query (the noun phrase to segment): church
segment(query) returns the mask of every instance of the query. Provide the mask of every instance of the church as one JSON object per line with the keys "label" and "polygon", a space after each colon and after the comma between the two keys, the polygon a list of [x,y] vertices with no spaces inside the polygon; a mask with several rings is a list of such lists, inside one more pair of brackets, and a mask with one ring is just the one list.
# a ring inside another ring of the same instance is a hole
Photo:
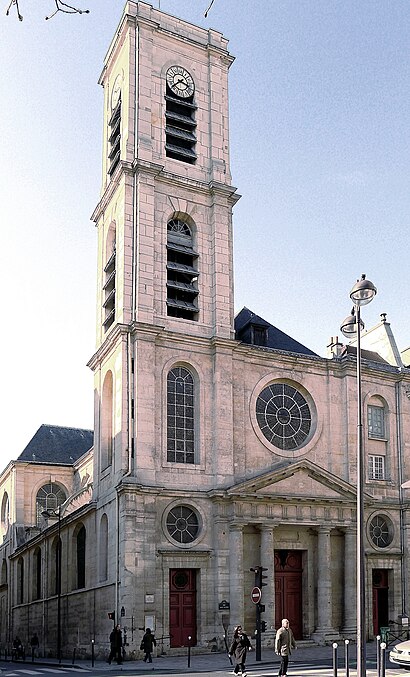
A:
{"label": "church", "polygon": [[[42,425],[17,460],[10,462],[0,476],[1,535],[0,648],[5,651],[17,634],[25,644],[36,630],[42,656],[89,656],[93,644],[97,657],[107,655],[113,620],[125,630],[127,655],[138,657],[143,628],[152,627],[158,640],[157,651],[177,652],[190,644],[195,651],[223,650],[223,636],[241,623],[250,635],[255,631],[254,567],[264,567],[259,611],[266,627],[261,644],[270,646],[283,617],[289,618],[296,639],[326,643],[356,636],[356,545],[357,445],[356,346],[331,338],[326,358],[318,355],[246,307],[234,315],[232,214],[239,196],[231,180],[228,107],[228,72],[234,60],[223,34],[191,25],[143,2],[128,1],[107,54],[99,81],[104,90],[103,175],[100,198],[92,216],[98,232],[96,350],[88,362],[94,374],[94,431]],[[366,597],[366,631],[369,639],[409,608],[409,494],[403,485],[410,477],[410,354],[399,351],[386,315],[362,337],[362,361],[365,475],[364,482]]]}

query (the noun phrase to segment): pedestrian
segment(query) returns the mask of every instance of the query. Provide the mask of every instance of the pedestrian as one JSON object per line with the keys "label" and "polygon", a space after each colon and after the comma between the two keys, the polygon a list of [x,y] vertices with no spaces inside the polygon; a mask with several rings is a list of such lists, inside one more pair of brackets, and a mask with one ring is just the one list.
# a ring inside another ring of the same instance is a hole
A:
{"label": "pedestrian", "polygon": [[235,660],[235,665],[233,673],[237,676],[241,670],[242,677],[247,677],[245,665],[247,653],[248,650],[252,650],[252,647],[249,638],[243,630],[241,625],[237,625],[234,629],[233,641],[229,650],[229,656],[233,656]]}
{"label": "pedestrian", "polygon": [[111,648],[108,660],[108,663],[111,664],[111,661],[115,658],[118,664],[122,664],[122,649],[123,645],[121,627],[118,623],[114,628],[110,634],[110,646]]}
{"label": "pedestrian", "polygon": [[296,643],[291,629],[289,626],[289,620],[283,618],[281,628],[277,629],[275,640],[275,651],[277,655],[281,657],[281,661],[278,676],[281,677],[287,677],[287,671],[290,654],[291,656],[292,649],[296,649]]}
{"label": "pedestrian", "polygon": [[153,647],[156,646],[156,641],[154,635],[149,627],[147,627],[144,635],[141,642],[140,649],[144,651],[144,656],[143,661],[145,662],[152,663],[152,655]]}
{"label": "pedestrian", "polygon": [[18,635],[16,637],[13,642],[13,648],[15,659],[17,660],[20,658],[24,659],[25,658],[24,653],[24,649],[21,641]]}
{"label": "pedestrian", "polygon": [[37,633],[35,632],[31,638],[30,642],[32,659],[34,659],[35,656],[38,652],[39,645],[39,641]]}

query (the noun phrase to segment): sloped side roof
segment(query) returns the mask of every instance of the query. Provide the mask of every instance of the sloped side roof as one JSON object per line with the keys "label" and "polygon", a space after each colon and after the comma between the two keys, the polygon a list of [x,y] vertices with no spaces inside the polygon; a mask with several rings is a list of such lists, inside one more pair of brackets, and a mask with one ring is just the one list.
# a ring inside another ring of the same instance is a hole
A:
{"label": "sloped side roof", "polygon": [[72,428],[42,424],[18,458],[20,461],[53,463],[66,464],[72,464],[93,446],[93,431],[84,429]]}
{"label": "sloped side roof", "polygon": [[265,347],[283,351],[315,356],[319,356],[308,348],[280,330],[269,323],[265,320],[245,307],[236,315],[234,322],[236,339],[248,344],[252,345],[250,327],[253,326],[267,328],[267,338]]}
{"label": "sloped side roof", "polygon": [[[376,352],[368,350],[361,348],[361,355],[363,359],[374,362],[387,365],[390,363],[388,362]],[[357,347],[349,344],[345,346],[341,354],[342,357],[346,355],[350,355],[357,356]]]}

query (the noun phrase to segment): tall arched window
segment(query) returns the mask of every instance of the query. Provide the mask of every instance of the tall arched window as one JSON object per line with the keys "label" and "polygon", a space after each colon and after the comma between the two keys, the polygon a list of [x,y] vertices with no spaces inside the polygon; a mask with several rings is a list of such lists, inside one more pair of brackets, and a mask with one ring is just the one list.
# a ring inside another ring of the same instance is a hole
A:
{"label": "tall arched window", "polygon": [[33,599],[37,600],[41,598],[41,590],[42,572],[41,549],[37,547],[34,552],[33,559],[33,568],[32,587],[32,591]]}
{"label": "tall arched window", "polygon": [[1,577],[0,581],[1,585],[6,585],[8,582],[7,567],[7,563],[6,559],[3,559],[1,569]]}
{"label": "tall arched window", "polygon": [[84,526],[82,525],[77,533],[76,538],[76,560],[77,588],[85,588],[85,574],[86,552],[86,531]]}
{"label": "tall arched window", "polygon": [[113,381],[112,372],[108,371],[104,379],[102,394],[101,430],[101,471],[112,465],[113,439]]}
{"label": "tall arched window", "polygon": [[24,561],[22,557],[19,557],[17,564],[17,604],[22,604],[24,601]]}
{"label": "tall arched window", "polygon": [[[60,563],[62,560],[62,540],[57,537],[53,540],[51,552],[51,556],[52,566],[49,573],[50,575],[50,594],[58,595],[59,591],[59,586],[61,586],[61,577],[59,573]],[[59,553],[59,548],[61,552]]]}
{"label": "tall arched window", "polygon": [[49,510],[57,510],[59,506],[65,502],[66,498],[65,490],[58,484],[51,482],[50,483],[43,485],[37,493],[36,502],[36,520],[39,525],[42,521],[42,512]]}
{"label": "tall arched window", "polygon": [[9,525],[9,507],[10,509],[9,498],[6,490],[3,495],[1,506],[1,526],[2,534],[4,535],[7,533]]}
{"label": "tall arched window", "polygon": [[108,576],[108,519],[106,514],[103,514],[101,519],[100,526],[100,540],[99,544],[100,548],[99,557],[99,580],[103,581],[107,580]]}
{"label": "tall arched window", "polygon": [[195,456],[194,387],[194,378],[190,371],[184,367],[180,366],[174,368],[168,373],[167,380],[167,460],[171,462],[195,464]]}

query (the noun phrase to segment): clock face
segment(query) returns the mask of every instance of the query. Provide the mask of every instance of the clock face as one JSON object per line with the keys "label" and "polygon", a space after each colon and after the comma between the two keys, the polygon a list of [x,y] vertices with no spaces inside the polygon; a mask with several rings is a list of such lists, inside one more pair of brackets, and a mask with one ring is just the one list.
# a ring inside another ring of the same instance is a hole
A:
{"label": "clock face", "polygon": [[256,400],[256,418],[260,429],[266,439],[273,445],[280,449],[287,451],[292,451],[304,446],[309,439],[312,427],[312,418],[310,408],[304,396],[294,387],[286,383],[275,382],[263,389]]}
{"label": "clock face", "polygon": [[114,83],[111,96],[111,108],[112,110],[116,107],[120,97],[121,93],[121,89],[122,79],[121,75],[118,75]]}
{"label": "clock face", "polygon": [[193,95],[195,87],[192,77],[187,70],[180,66],[173,66],[168,69],[166,77],[168,86],[175,95],[182,98],[187,98]]}

